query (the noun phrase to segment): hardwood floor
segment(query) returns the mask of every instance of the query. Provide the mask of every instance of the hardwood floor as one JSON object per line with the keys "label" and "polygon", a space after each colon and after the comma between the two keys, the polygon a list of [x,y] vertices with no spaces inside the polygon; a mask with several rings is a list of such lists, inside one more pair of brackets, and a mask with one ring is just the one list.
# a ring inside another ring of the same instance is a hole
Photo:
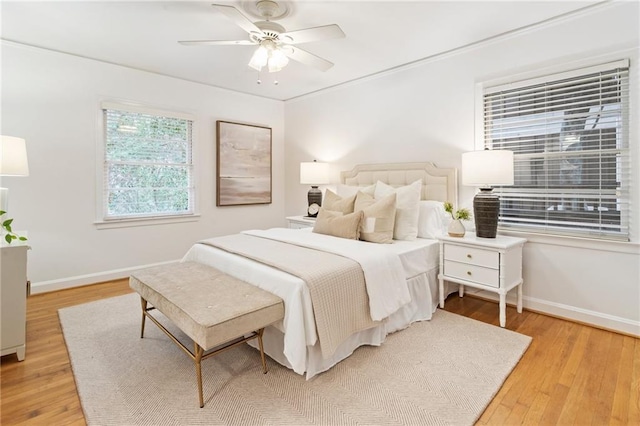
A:
{"label": "hardwood floor", "polygon": [[[507,328],[534,337],[530,347],[479,420],[478,425],[513,425],[517,424],[640,425],[640,339],[622,335],[526,311],[519,315],[509,306],[507,312]],[[60,425],[85,424],[56,310],[65,307],[131,292],[126,279],[107,283],[33,296],[27,300],[27,353],[24,362],[18,362],[14,354],[3,357],[0,372],[1,424]],[[498,325],[498,306],[494,303],[467,296],[461,299],[454,294],[447,299],[446,310],[494,325]]]}

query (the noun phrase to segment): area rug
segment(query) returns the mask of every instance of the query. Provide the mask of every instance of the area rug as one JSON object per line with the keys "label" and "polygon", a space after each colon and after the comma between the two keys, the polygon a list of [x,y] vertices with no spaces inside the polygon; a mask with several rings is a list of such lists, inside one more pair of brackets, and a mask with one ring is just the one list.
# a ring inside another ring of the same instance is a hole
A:
{"label": "area rug", "polygon": [[194,363],[149,320],[143,340],[139,338],[141,314],[138,294],[129,294],[60,310],[59,314],[83,410],[88,425],[427,425],[431,424],[470,425],[477,420],[528,347],[531,339],[523,335],[440,310],[435,313],[432,320],[416,323],[404,330],[391,334],[381,347],[362,347],[332,369],[308,380],[268,358],[269,374],[262,374],[259,352],[245,344],[203,361],[204,408],[199,408]]}

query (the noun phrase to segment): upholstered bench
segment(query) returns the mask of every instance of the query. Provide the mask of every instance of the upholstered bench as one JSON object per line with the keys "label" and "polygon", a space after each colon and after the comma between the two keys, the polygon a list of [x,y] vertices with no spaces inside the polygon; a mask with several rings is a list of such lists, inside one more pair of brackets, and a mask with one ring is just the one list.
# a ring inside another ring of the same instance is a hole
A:
{"label": "upholstered bench", "polygon": [[[264,290],[225,274],[214,268],[194,262],[184,262],[145,269],[134,272],[130,277],[130,287],[141,295],[142,315],[141,338],[144,337],[145,318],[149,318],[195,361],[200,407],[204,407],[202,384],[201,361],[222,351],[252,339],[258,338],[263,369],[263,374],[267,372],[262,340],[264,327],[284,318],[284,305],[282,299]],[[193,353],[168,330],[149,312],[156,308],[195,342]]]}

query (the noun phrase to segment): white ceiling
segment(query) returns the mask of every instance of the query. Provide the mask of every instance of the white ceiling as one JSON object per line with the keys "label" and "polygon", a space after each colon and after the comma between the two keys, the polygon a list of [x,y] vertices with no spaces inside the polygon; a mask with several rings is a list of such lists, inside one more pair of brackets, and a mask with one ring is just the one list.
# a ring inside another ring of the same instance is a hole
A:
{"label": "white ceiling", "polygon": [[[336,63],[329,71],[322,72],[292,61],[283,71],[271,74],[262,72],[262,84],[257,85],[258,73],[246,66],[255,46],[185,46],[177,44],[178,40],[205,39],[239,40],[247,38],[247,34],[229,19],[210,6],[212,2],[184,1],[101,2],[89,1],[60,2],[56,1],[35,2],[2,0],[1,5],[1,39],[59,51],[246,93],[282,100],[286,100],[377,73],[586,7],[600,1],[315,1],[301,0],[289,2],[291,11],[287,17],[277,21],[289,31],[330,24],[339,24],[347,38],[310,43],[300,46],[308,51]],[[241,2],[220,1],[216,3],[241,7]]]}

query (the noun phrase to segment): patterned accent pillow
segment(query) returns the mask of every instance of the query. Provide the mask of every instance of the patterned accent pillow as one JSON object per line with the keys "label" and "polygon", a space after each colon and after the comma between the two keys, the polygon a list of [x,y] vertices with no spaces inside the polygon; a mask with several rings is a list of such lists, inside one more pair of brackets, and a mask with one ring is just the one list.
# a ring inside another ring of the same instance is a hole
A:
{"label": "patterned accent pillow", "polygon": [[359,228],[363,213],[360,211],[344,215],[340,212],[330,211],[322,207],[319,211],[315,224],[312,231],[315,233],[329,235],[341,238],[352,239],[359,239]]}
{"label": "patterned accent pillow", "polygon": [[354,211],[354,206],[356,195],[348,197],[341,197],[336,194],[328,188],[325,192],[325,197],[323,203],[323,207],[327,210],[340,212],[344,214],[353,213]]}
{"label": "patterned accent pillow", "polygon": [[355,210],[364,212],[360,225],[360,239],[366,241],[377,243],[393,243],[393,233],[396,214],[396,194],[394,193],[379,200],[377,200],[371,195],[362,192],[358,192],[355,203]]}
{"label": "patterned accent pillow", "polygon": [[421,198],[422,184],[422,180],[418,180],[409,185],[395,188],[379,181],[376,183],[375,194],[375,199],[380,199],[393,193],[397,194],[395,227],[393,238],[397,240],[415,240],[418,234],[419,202]]}

